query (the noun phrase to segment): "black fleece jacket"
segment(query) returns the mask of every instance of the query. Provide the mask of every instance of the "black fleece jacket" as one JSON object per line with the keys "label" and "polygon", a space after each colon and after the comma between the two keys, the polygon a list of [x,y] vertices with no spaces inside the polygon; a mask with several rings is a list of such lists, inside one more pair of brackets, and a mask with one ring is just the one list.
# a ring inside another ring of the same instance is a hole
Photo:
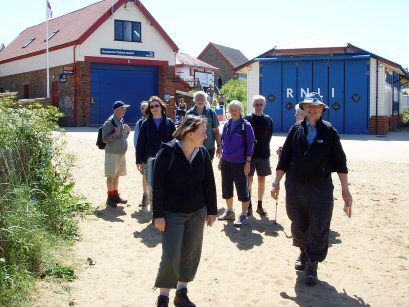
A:
{"label": "black fleece jacket", "polygon": [[173,139],[172,135],[175,130],[175,126],[173,121],[171,119],[164,117],[158,128],[157,128],[155,123],[152,117],[148,117],[142,124],[140,128],[138,139],[136,147],[136,164],[146,163],[149,157],[154,157],[159,149],[162,142],[168,142]]}
{"label": "black fleece jacket", "polygon": [[346,162],[346,157],[342,147],[338,133],[334,127],[329,123],[321,119],[316,123],[317,136],[313,143],[309,146],[307,139],[308,130],[306,124],[306,118],[304,121],[298,122],[291,127],[283,147],[281,156],[276,169],[286,172],[286,180],[292,182],[303,184],[314,184],[329,180],[331,180],[331,172],[344,173],[348,173]]}
{"label": "black fleece jacket", "polygon": [[170,142],[163,143],[157,154],[154,166],[153,177],[153,218],[159,218],[164,216],[163,210],[180,213],[192,213],[206,206],[208,215],[217,215],[216,189],[212,165],[208,152],[202,146],[196,155],[191,164],[186,158],[182,150],[175,139]]}

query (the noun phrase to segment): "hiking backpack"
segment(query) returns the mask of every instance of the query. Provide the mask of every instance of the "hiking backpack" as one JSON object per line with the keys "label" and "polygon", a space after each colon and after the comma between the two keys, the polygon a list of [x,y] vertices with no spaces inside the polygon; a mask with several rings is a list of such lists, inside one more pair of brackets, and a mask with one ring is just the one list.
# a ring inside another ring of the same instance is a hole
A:
{"label": "hiking backpack", "polygon": [[[106,145],[107,144],[103,142],[102,132],[103,126],[101,126],[98,131],[98,133],[96,145],[98,148],[102,150],[105,149]],[[114,131],[115,133],[115,129],[117,126],[113,118],[112,117],[111,121],[114,128],[114,129],[111,133],[111,135]]]}

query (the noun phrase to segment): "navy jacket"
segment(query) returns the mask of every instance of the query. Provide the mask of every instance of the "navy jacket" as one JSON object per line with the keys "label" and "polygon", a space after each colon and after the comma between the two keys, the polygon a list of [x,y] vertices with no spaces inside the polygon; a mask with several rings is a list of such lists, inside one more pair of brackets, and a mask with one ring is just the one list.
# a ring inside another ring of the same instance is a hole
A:
{"label": "navy jacket", "polygon": [[329,181],[331,180],[331,172],[344,173],[348,173],[346,162],[346,157],[342,147],[338,133],[329,122],[324,121],[321,119],[316,123],[317,132],[317,136],[312,144],[309,146],[307,139],[307,132],[306,119],[303,121],[298,122],[291,127],[289,133],[283,146],[282,153],[276,169],[286,172],[286,181],[294,183],[305,184],[314,184]]}
{"label": "navy jacket", "polygon": [[172,135],[175,130],[175,127],[174,123],[171,119],[164,117],[158,129],[156,126],[154,121],[152,117],[148,117],[142,124],[140,128],[139,134],[136,147],[136,164],[146,163],[149,157],[154,157],[158,151],[160,147],[161,143],[170,141],[173,139]]}
{"label": "navy jacket", "polygon": [[212,165],[209,154],[202,146],[191,163],[186,158],[182,150],[175,139],[172,141],[162,145],[155,160],[153,175],[153,185],[152,189],[153,199],[153,218],[159,218],[164,216],[164,210],[179,213],[192,213],[206,206],[208,215],[217,215],[216,189]]}

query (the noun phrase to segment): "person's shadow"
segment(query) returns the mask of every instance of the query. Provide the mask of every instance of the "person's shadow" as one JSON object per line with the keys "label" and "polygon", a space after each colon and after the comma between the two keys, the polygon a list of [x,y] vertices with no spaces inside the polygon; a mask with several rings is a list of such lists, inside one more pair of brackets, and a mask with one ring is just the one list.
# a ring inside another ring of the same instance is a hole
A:
{"label": "person's shadow", "polygon": [[234,227],[232,222],[224,225],[223,231],[232,242],[236,244],[237,248],[241,250],[250,250],[256,246],[260,246],[263,242],[263,237],[259,233],[253,232],[251,225],[246,225],[242,227],[238,228]]}
{"label": "person's shadow", "polygon": [[135,239],[141,239],[141,242],[147,246],[148,248],[152,248],[157,246],[158,244],[162,242],[162,236],[160,231],[156,229],[152,223],[150,223],[141,231],[135,231],[133,234]]}
{"label": "person's shadow", "polygon": [[139,210],[131,214],[131,217],[136,219],[139,224],[144,224],[152,222],[152,212],[144,208],[140,208]]}
{"label": "person's shadow", "polygon": [[320,283],[314,286],[305,285],[303,280],[304,274],[303,272],[297,272],[297,277],[294,289],[296,294],[295,297],[291,297],[285,292],[281,292],[280,295],[283,299],[294,301],[297,305],[305,307],[310,306],[335,306],[339,307],[343,306],[348,307],[359,306],[363,306],[370,307],[370,304],[365,303],[364,299],[355,295],[353,296],[348,295],[344,288],[342,292],[338,292],[336,288],[324,281],[320,281]]}
{"label": "person's shadow", "polygon": [[124,220],[118,217],[126,215],[125,211],[124,213],[124,208],[119,206],[115,208],[107,206],[103,209],[97,210],[94,211],[94,213],[97,217],[110,222],[124,222]]}
{"label": "person's shadow", "polygon": [[335,244],[339,244],[343,241],[340,238],[340,233],[332,230],[330,230],[329,237],[329,246],[331,246]]}

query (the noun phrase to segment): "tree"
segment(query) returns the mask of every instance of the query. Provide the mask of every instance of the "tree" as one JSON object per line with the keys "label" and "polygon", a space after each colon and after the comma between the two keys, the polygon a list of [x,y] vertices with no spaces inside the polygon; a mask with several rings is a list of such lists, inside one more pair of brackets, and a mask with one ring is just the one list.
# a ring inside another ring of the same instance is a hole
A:
{"label": "tree", "polygon": [[242,103],[245,110],[245,115],[247,112],[247,81],[243,80],[234,80],[232,79],[223,85],[221,92],[225,97],[226,101],[228,103],[233,100],[238,100]]}

